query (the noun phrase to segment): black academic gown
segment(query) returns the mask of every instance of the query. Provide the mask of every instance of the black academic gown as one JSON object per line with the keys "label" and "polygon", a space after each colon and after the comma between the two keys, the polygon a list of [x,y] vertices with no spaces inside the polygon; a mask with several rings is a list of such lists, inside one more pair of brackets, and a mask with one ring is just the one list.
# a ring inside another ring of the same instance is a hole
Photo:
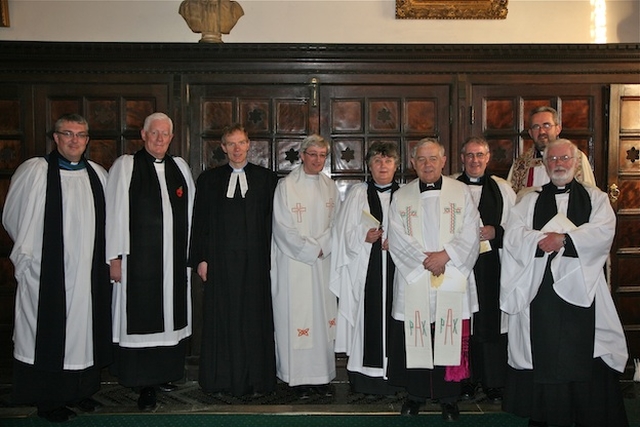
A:
{"label": "black academic gown", "polygon": [[270,268],[270,253],[273,197],[277,181],[276,174],[265,168],[249,163],[244,168],[249,189],[243,199],[238,185],[233,199],[226,197],[228,185],[232,169],[227,165],[203,172],[198,179],[194,212],[190,263],[195,270],[202,260],[208,263],[208,279],[204,284],[203,315],[203,329],[199,375],[200,386],[207,392],[226,392],[239,396],[256,392],[261,393],[273,391],[276,384],[274,332],[271,297]]}

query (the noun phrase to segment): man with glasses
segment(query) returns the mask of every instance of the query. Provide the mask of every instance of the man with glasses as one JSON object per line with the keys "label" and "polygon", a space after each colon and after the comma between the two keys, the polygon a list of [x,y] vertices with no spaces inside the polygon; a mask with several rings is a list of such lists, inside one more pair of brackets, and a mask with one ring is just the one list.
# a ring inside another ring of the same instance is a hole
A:
{"label": "man with glasses", "polygon": [[457,179],[469,186],[473,200],[479,211],[481,221],[479,229],[480,243],[480,253],[474,268],[478,297],[479,309],[473,316],[469,350],[471,367],[471,379],[462,383],[462,399],[470,399],[474,397],[478,385],[480,384],[488,400],[498,404],[502,399],[502,393],[505,383],[507,360],[506,319],[499,307],[500,271],[500,259],[503,243],[504,226],[507,220],[509,211],[515,203],[516,196],[508,182],[496,176],[486,174],[491,155],[489,145],[483,138],[469,137],[462,146],[461,159],[465,169]]}
{"label": "man with glasses", "polygon": [[[543,185],[550,181],[542,161],[542,154],[547,144],[557,139],[562,129],[559,119],[559,113],[554,109],[547,106],[541,106],[531,111],[529,115],[529,128],[528,132],[534,143],[530,150],[523,153],[514,161],[509,172],[507,179],[518,196],[518,201],[529,190],[525,190],[522,194],[518,194],[521,190]],[[590,164],[586,155],[579,151],[576,172],[576,180],[595,186],[595,178]]]}
{"label": "man with glasses", "polygon": [[616,229],[616,217],[606,194],[597,188],[579,183],[575,178],[579,150],[571,141],[561,139],[547,144],[543,160],[551,182],[529,193],[512,209],[506,226],[503,244],[500,308],[509,315],[508,331],[509,365],[503,403],[503,410],[530,419],[529,426],[590,426],[624,427],[628,425],[618,376],[624,371],[628,355],[624,333],[605,278],[605,267]]}
{"label": "man with glasses", "polygon": [[322,172],[329,152],[329,143],[318,135],[310,135],[303,140],[300,149],[303,163],[278,183],[274,199],[271,277],[275,328],[277,377],[296,389],[301,399],[308,399],[312,394],[331,395],[330,381],[336,376],[334,348],[337,310],[337,300],[329,288],[332,240],[331,230],[340,202],[338,190],[335,183]]}
{"label": "man with glasses", "polygon": [[71,408],[92,412],[103,406],[90,397],[100,389],[100,370],[112,361],[111,334],[111,290],[108,265],[105,260],[105,188],[108,173],[99,165],[86,159],[84,154],[89,141],[87,120],[76,114],[65,114],[56,121],[53,136],[55,147],[47,156],[29,159],[18,168],[12,178],[3,211],[3,225],[14,242],[10,257],[14,265],[17,283],[14,334],[13,404],[36,404],[39,416],[53,422],[65,422],[77,416]]}
{"label": "man with glasses", "polygon": [[221,148],[228,156],[228,164],[204,172],[198,177],[194,214],[190,263],[204,282],[203,327],[199,375],[199,381],[203,391],[211,393],[228,393],[235,396],[255,396],[272,392],[276,385],[274,337],[270,276],[270,261],[273,197],[278,175],[267,169],[247,161],[251,141],[242,125],[234,123],[223,130]]}

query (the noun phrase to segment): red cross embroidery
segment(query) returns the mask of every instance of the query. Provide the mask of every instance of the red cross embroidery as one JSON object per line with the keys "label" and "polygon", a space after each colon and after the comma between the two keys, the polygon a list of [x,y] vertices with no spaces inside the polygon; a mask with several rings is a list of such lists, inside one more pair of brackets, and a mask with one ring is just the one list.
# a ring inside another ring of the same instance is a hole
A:
{"label": "red cross embroidery", "polygon": [[330,320],[329,323],[329,327],[332,327],[336,326],[336,319],[334,318]]}
{"label": "red cross embroidery", "polygon": [[301,329],[298,328],[297,330],[298,332],[298,337],[305,336],[309,336],[309,328]]}
{"label": "red cross embroidery", "polygon": [[297,215],[297,222],[300,223],[302,222],[302,215],[305,211],[306,213],[306,207],[302,206],[301,203],[296,203],[296,206],[292,208],[291,207],[291,211]]}

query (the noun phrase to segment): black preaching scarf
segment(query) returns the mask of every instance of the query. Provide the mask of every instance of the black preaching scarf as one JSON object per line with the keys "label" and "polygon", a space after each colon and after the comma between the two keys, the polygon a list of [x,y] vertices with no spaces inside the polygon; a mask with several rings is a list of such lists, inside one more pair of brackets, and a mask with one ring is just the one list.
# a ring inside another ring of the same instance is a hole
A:
{"label": "black preaching scarf", "polygon": [[487,342],[496,341],[500,336],[501,313],[499,306],[500,262],[498,249],[502,246],[502,239],[504,232],[501,223],[504,202],[497,182],[486,174],[476,183],[471,181],[467,175],[463,173],[457,179],[468,185],[481,185],[482,189],[478,208],[483,224],[493,226],[495,230],[495,237],[491,243],[492,251],[480,254],[474,268],[474,273],[478,289],[478,301],[480,310],[473,315],[474,322],[474,335],[480,340]]}
{"label": "black preaching scarf", "polygon": [[[64,362],[66,333],[66,299],[64,265],[63,221],[62,214],[62,191],[60,179],[60,165],[71,165],[54,149],[48,156],[47,185],[45,207],[42,256],[38,309],[35,356],[34,367],[47,371],[62,371]],[[111,348],[111,315],[110,306],[111,292],[108,267],[105,261],[105,208],[103,187],[96,173],[84,157],[79,164],[87,169],[94,200],[95,218],[95,229],[91,279],[94,347],[94,366],[104,366],[110,362]]]}
{"label": "black preaching scarf", "polygon": [[[385,251],[387,258],[387,290],[386,294],[387,308],[386,312],[382,314],[383,301],[382,252],[382,238],[372,244],[365,285],[364,314],[364,352],[363,365],[378,368],[383,367],[383,341],[381,337],[386,334],[383,330],[383,315],[388,319],[390,315],[393,290],[393,281],[395,266],[387,250]],[[378,190],[373,181],[369,180],[367,186],[368,203],[371,214],[382,224],[383,220],[383,212],[378,194]],[[392,195],[400,186],[394,181],[390,190]]]}
{"label": "black preaching scarf", "polygon": [[[154,165],[155,159],[143,148],[134,155],[134,163],[129,192],[130,218],[130,253],[127,260],[127,334],[150,334],[164,331],[163,294],[163,218],[160,185]],[[186,181],[175,161],[169,156],[165,156],[165,177],[173,215],[173,270],[174,328],[178,330],[187,326],[187,282],[188,190]]]}
{"label": "black preaching scarf", "polygon": [[[586,381],[590,379],[592,364],[595,327],[595,304],[585,308],[572,305],[560,298],[553,289],[553,278],[550,267],[551,260],[558,254],[553,252],[549,257],[545,270],[542,283],[531,305],[531,336],[535,381],[544,382]],[[575,179],[562,190],[550,183],[543,186],[535,205],[533,223],[533,229],[541,230],[547,222],[557,214],[556,193],[569,191],[567,216],[577,227],[588,222],[592,209],[589,193]],[[565,248],[564,257],[577,257],[575,250],[569,239]],[[539,248],[535,257],[543,256]]]}

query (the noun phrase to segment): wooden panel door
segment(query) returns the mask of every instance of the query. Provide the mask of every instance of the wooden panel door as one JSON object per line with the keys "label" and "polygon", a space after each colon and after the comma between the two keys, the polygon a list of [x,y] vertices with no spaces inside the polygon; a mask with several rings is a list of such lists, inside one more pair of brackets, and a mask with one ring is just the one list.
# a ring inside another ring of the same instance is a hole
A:
{"label": "wooden panel door", "polygon": [[617,215],[617,231],[611,253],[610,285],[625,331],[629,347],[628,376],[633,373],[633,358],[640,358],[640,85],[612,85],[610,93],[609,164],[608,175],[608,186],[610,199]]}
{"label": "wooden panel door", "polygon": [[251,143],[249,161],[274,170],[280,175],[284,175],[300,162],[297,148],[304,137],[311,133],[318,132],[319,126],[316,107],[310,104],[312,89],[307,85],[284,85],[248,84],[244,85],[222,84],[194,84],[187,86],[189,103],[186,124],[190,150],[190,163],[195,176],[207,169],[227,163],[226,155],[220,147],[222,129],[233,122],[240,122],[248,132]]}
{"label": "wooden panel door", "polygon": [[[29,90],[18,85],[0,84],[0,207],[4,205],[12,174],[23,161],[35,154],[35,148],[32,135],[33,124],[32,101]],[[16,283],[14,277],[14,269],[9,257],[13,244],[3,227],[0,227],[0,367],[11,366],[13,348],[11,338],[13,329],[14,303],[16,288]],[[0,378],[5,383],[10,383],[12,377],[3,369]]]}
{"label": "wooden panel door", "polygon": [[593,168],[598,186],[604,188],[606,157],[603,131],[605,127],[603,121],[603,90],[601,85],[578,85],[503,85],[499,86],[479,85],[473,86],[472,95],[471,134],[485,137],[491,148],[491,161],[488,167],[490,172],[505,178],[514,159],[532,146],[533,142],[528,134],[529,125],[528,120],[529,112],[538,106],[551,106],[559,112],[562,128],[560,136],[571,140],[587,155]]}
{"label": "wooden panel door", "polygon": [[[401,164],[395,177],[402,182],[407,182],[416,176],[409,161],[411,148],[419,140],[426,137],[435,138],[444,144],[448,158],[457,155],[457,145],[450,141],[450,89],[448,85],[322,85],[320,91],[320,105],[321,129],[323,136],[331,138],[332,147],[331,172],[340,189],[341,193],[345,193],[350,185],[367,179],[368,172],[365,160],[366,152],[371,143],[378,141],[394,142],[399,148]],[[451,170],[450,163],[446,163],[444,174],[449,174]]]}
{"label": "wooden panel door", "polygon": [[[170,115],[168,102],[170,90],[167,85],[126,85],[111,84],[107,85],[44,85],[36,87],[36,110],[45,114],[36,116],[35,121],[38,132],[38,154],[50,151],[53,141],[51,134],[55,122],[63,113],[78,113],[85,117],[89,124],[90,141],[86,153],[87,158],[99,163],[108,170],[115,159],[122,154],[130,154],[141,148],[143,144],[140,134],[146,116],[157,111],[165,112]],[[179,152],[180,148],[174,141],[170,148],[172,153]]]}

